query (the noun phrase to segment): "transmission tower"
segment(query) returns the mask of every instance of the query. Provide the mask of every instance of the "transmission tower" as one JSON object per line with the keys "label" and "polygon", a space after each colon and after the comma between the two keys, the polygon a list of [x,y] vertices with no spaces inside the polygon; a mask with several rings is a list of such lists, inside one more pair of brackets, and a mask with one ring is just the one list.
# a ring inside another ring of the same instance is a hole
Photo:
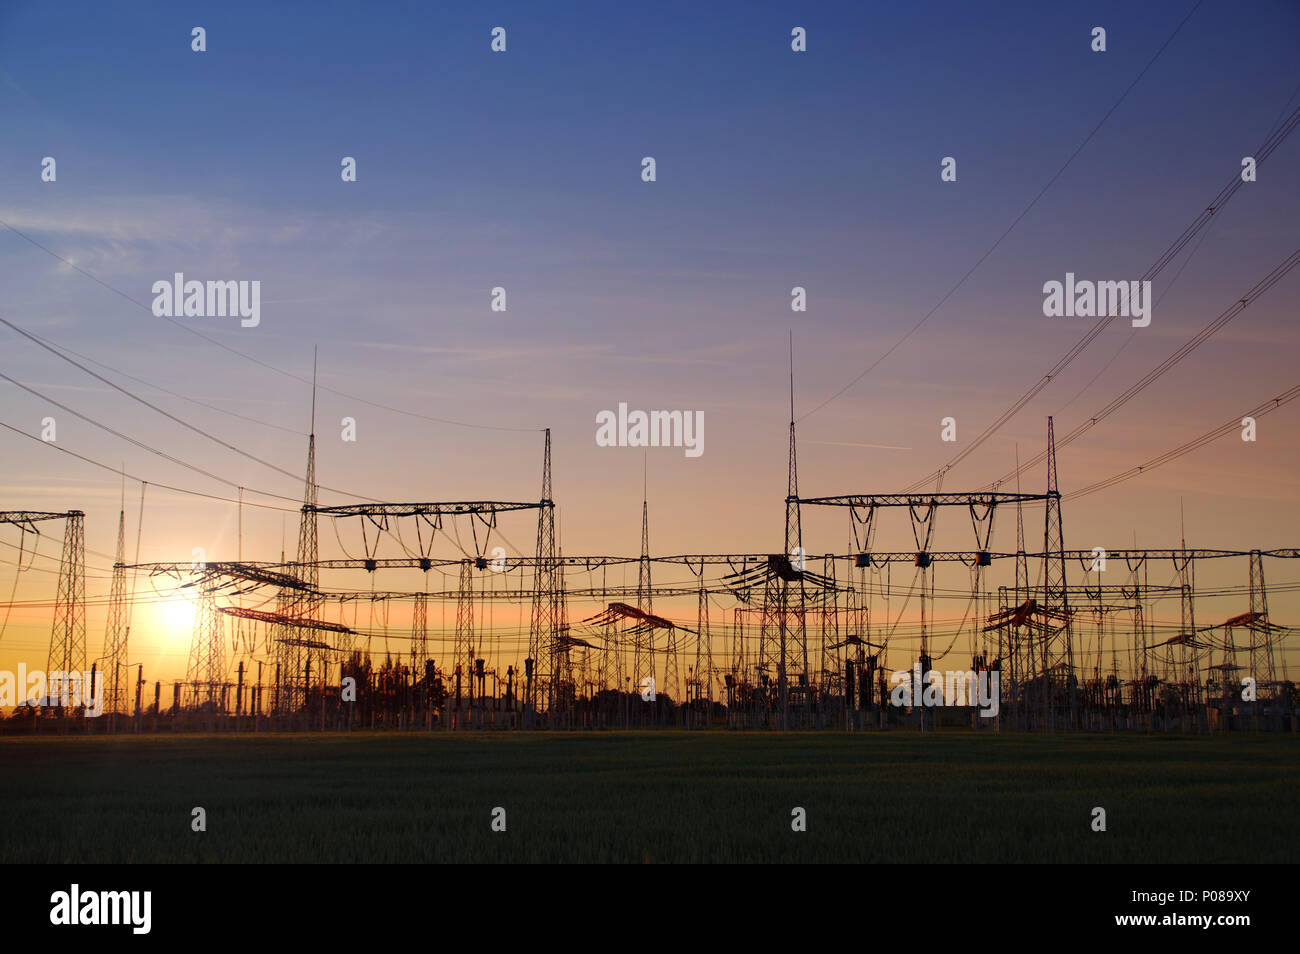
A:
{"label": "transmission tower", "polygon": [[1201,656],[1196,639],[1197,630],[1195,611],[1195,561],[1186,554],[1185,531],[1181,536],[1182,558],[1173,561],[1178,576],[1180,592],[1180,616],[1181,626],[1179,636],[1182,646],[1183,669],[1179,677],[1184,686],[1184,720],[1201,726],[1206,717],[1203,707],[1204,700],[1201,679]]}
{"label": "transmission tower", "polygon": [[[792,361],[791,357],[789,447],[787,493],[785,501],[784,553],[769,558],[769,573],[765,587],[759,656],[760,679],[774,669],[777,708],[782,729],[790,726],[790,674],[793,667],[802,684],[806,682],[808,670],[806,634],[806,596],[803,575],[807,561],[802,543],[800,508],[798,492]],[[806,683],[803,700],[808,700]],[[770,686],[767,704],[771,707]]]}
{"label": "transmission tower", "polygon": [[665,640],[665,651],[664,676],[662,691],[673,699],[679,702],[684,698],[678,691],[680,683],[679,646],[676,626],[667,628]]}
{"label": "transmission tower", "polygon": [[425,662],[428,658],[427,623],[428,593],[417,593],[414,598],[412,616],[411,659],[411,670],[414,677],[418,677],[425,672]]}
{"label": "transmission tower", "polygon": [[697,698],[702,698],[706,701],[705,713],[707,718],[711,717],[712,689],[712,681],[714,669],[710,620],[709,595],[705,584],[703,563],[701,566],[697,616],[697,636],[694,666],[697,689]]}
{"label": "transmission tower", "polygon": [[785,554],[792,562],[797,560],[795,580],[780,579],[780,609],[778,619],[780,633],[781,663],[779,674],[779,690],[783,728],[789,727],[789,681],[792,656],[799,674],[805,680],[809,669],[806,636],[806,596],[803,577],[805,554],[802,543],[801,516],[798,494],[796,443],[793,394],[793,377],[791,372],[788,479],[785,527]]}
{"label": "transmission tower", "polygon": [[[1023,657],[1026,633],[1023,625],[1018,623],[1006,629],[1010,642],[1009,651],[1011,662],[1011,690],[1025,718],[1024,729],[1028,728],[1028,715],[1023,700],[1023,686],[1033,668],[1032,659],[1027,662]],[[1025,547],[1025,534],[1023,514],[1023,500],[1016,499],[1016,517],[1017,525],[1015,567],[1015,603],[1017,607],[1024,606],[1031,597],[1028,569],[1028,560]],[[1016,491],[1018,498],[1021,492],[1018,448],[1016,454]],[[1032,647],[1032,627],[1029,631]],[[999,648],[1000,656],[1003,650]]]}
{"label": "transmission tower", "polygon": [[1264,698],[1276,698],[1278,688],[1273,647],[1275,636],[1270,622],[1261,551],[1251,550],[1249,556],[1249,575],[1250,611],[1255,620],[1250,627],[1250,641],[1249,674],[1256,679],[1256,694],[1257,700],[1267,692],[1273,695]]}
{"label": "transmission tower", "polygon": [[[300,516],[297,552],[294,574],[304,587],[282,590],[278,601],[280,614],[296,619],[315,620],[320,599],[317,589],[319,578],[318,524],[314,426],[316,405],[316,365],[314,356],[311,419],[303,500]],[[289,623],[275,627],[278,638],[276,659],[280,670],[280,708],[287,713],[295,713],[307,703],[307,665],[313,661],[310,645],[313,630]],[[325,653],[319,652],[319,660],[323,665]]]}
{"label": "transmission tower", "polygon": [[119,514],[119,523],[115,559],[111,580],[109,605],[105,639],[104,678],[107,689],[104,710],[112,717],[127,712],[127,691],[124,670],[128,664],[128,631],[126,623],[127,588],[124,555],[125,512],[123,507]]}
{"label": "transmission tower", "polygon": [[831,557],[823,561],[823,576],[830,581],[831,588],[823,604],[822,613],[820,660],[820,690],[823,698],[829,698],[838,682],[842,681],[840,618],[835,562]]}
{"label": "transmission tower", "polygon": [[557,562],[557,598],[555,651],[552,675],[552,704],[557,712],[564,714],[565,718],[571,718],[579,690],[580,673],[576,678],[571,658],[576,645],[571,638],[567,612],[567,604],[562,551]]}
{"label": "transmission tower", "polygon": [[1062,704],[1068,711],[1072,727],[1077,707],[1067,588],[1066,569],[1062,530],[1061,495],[1059,491],[1053,417],[1048,416],[1047,481],[1044,541],[1044,612],[1055,615],[1061,624],[1059,629],[1052,633],[1051,616],[1044,617],[1043,627],[1043,668],[1045,704],[1049,709],[1049,718],[1056,707],[1052,694],[1054,683],[1059,688]]}
{"label": "transmission tower", "polygon": [[[55,693],[55,683],[79,679],[86,666],[85,569],[84,512],[74,510],[67,513],[55,608],[47,666],[47,695],[62,697],[62,693]],[[83,699],[87,692],[83,688]]]}
{"label": "transmission tower", "polygon": [[[654,629],[642,623],[633,629],[633,657],[632,688],[634,692],[641,692],[647,678],[653,682],[654,674],[653,651]],[[643,614],[649,614],[653,611],[651,571],[648,536],[648,500],[643,498],[643,506],[641,536],[641,553],[638,566],[637,609]]]}
{"label": "transmission tower", "polygon": [[455,666],[462,667],[467,675],[474,670],[474,640],[473,636],[474,620],[473,606],[474,596],[472,570],[472,562],[467,559],[461,562],[459,574],[455,639],[453,658]]}
{"label": "transmission tower", "polygon": [[551,435],[548,427],[545,432],[545,441],[542,488],[539,510],[534,584],[529,643],[529,657],[532,667],[532,677],[527,681],[528,705],[536,711],[541,662],[544,657],[553,673],[557,662],[559,600],[554,513],[551,472]]}
{"label": "transmission tower", "polygon": [[194,694],[193,705],[215,710],[221,703],[222,688],[225,681],[224,624],[222,615],[217,612],[215,597],[218,580],[205,569],[201,571],[196,585],[199,595],[194,632],[187,666],[186,683]]}

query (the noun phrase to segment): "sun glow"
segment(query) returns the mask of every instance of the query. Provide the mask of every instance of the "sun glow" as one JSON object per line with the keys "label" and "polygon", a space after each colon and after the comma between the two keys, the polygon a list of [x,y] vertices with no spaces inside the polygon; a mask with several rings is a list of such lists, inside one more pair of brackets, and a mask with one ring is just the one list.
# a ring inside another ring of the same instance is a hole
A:
{"label": "sun glow", "polygon": [[178,597],[166,600],[153,606],[155,625],[162,630],[167,638],[187,641],[192,638],[196,615],[196,605],[190,600]]}

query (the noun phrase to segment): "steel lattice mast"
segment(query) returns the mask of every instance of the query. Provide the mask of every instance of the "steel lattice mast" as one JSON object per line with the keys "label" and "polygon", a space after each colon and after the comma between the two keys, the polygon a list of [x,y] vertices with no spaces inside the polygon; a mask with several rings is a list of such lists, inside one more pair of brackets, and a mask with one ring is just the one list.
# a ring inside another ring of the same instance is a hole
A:
{"label": "steel lattice mast", "polygon": [[1048,416],[1047,479],[1044,540],[1044,611],[1056,614],[1061,624],[1059,629],[1052,633],[1050,618],[1044,618],[1042,649],[1043,657],[1044,704],[1049,708],[1049,719],[1053,718],[1058,702],[1052,698],[1053,689],[1060,689],[1060,706],[1068,712],[1072,728],[1077,707],[1066,574],[1066,563],[1063,544],[1061,500],[1058,483],[1056,451],[1053,418]]}
{"label": "steel lattice mast", "polygon": [[86,668],[85,569],[84,524],[84,512],[77,510],[67,512],[50,647],[47,664],[48,696],[62,696],[54,691],[57,682],[81,678],[72,674],[81,674]]}
{"label": "steel lattice mast", "polygon": [[[1009,628],[1011,664],[1011,679],[1008,688],[1015,700],[1033,668],[1032,655],[1032,628],[1028,629],[1030,642],[1030,659],[1026,661],[1023,654],[1026,635],[1025,627],[1019,623]],[[1016,504],[1017,530],[1015,564],[1015,602],[1017,607],[1025,605],[1030,598],[1030,589],[1028,569],[1028,560],[1025,549],[1025,535],[1023,513],[1023,500],[1017,499]],[[1017,466],[1017,495],[1020,491],[1019,457],[1017,448],[1016,458]],[[1024,711],[1017,714],[1024,718],[1023,728],[1028,728],[1028,712]],[[1025,709],[1022,703],[1019,708]]]}
{"label": "steel lattice mast", "polygon": [[787,490],[785,505],[784,551],[774,564],[765,589],[763,620],[760,631],[760,670],[775,669],[777,702],[782,729],[790,726],[790,679],[792,664],[802,682],[806,682],[809,668],[806,639],[806,597],[803,578],[805,566],[798,488],[792,353],[791,349],[789,447]]}
{"label": "steel lattice mast", "polygon": [[[1249,570],[1250,612],[1257,620],[1250,627],[1249,673],[1256,681],[1256,699],[1265,699],[1271,701],[1273,714],[1277,716],[1277,702],[1282,696],[1277,680],[1273,646],[1275,635],[1271,628],[1261,552],[1252,549],[1249,559]],[[1258,713],[1258,700],[1252,708]]]}
{"label": "steel lattice mast", "polygon": [[416,594],[413,600],[412,614],[411,669],[414,678],[423,678],[425,671],[425,662],[429,658],[428,649],[427,624],[428,618],[428,592]]}
{"label": "steel lattice mast", "polygon": [[[316,360],[314,355],[311,418],[304,489],[297,543],[297,555],[292,574],[304,586],[283,589],[279,595],[278,608],[281,616],[314,620],[320,602],[317,589],[319,577],[318,526],[318,494],[315,463]],[[295,625],[282,625],[275,629],[279,692],[277,707],[282,713],[294,715],[307,703],[307,667],[312,657],[309,631]]]}
{"label": "steel lattice mast", "polygon": [[[474,593],[471,561],[467,559],[461,562],[458,584],[457,612],[453,658],[454,662],[453,672],[462,672],[468,680],[474,671]],[[472,699],[472,682],[470,696]]]}
{"label": "steel lattice mast", "polygon": [[217,611],[215,599],[216,579],[204,568],[199,573],[196,583],[198,594],[198,605],[195,617],[195,627],[187,667],[186,682],[194,693],[193,703],[197,707],[209,707],[214,710],[224,708],[222,696],[225,677],[224,619]]}
{"label": "steel lattice mast", "polygon": [[551,470],[551,432],[547,427],[545,437],[542,487],[539,508],[533,600],[530,624],[529,656],[526,662],[527,703],[534,712],[538,704],[538,686],[541,676],[541,662],[545,657],[550,672],[554,673],[558,659],[558,616],[559,610],[555,528]]}
{"label": "steel lattice mast", "polygon": [[[73,510],[65,512],[0,511],[0,524],[16,525],[24,532],[36,533],[35,522],[51,520],[65,520],[64,533],[51,635],[47,658],[47,698],[65,695],[70,680],[80,681],[86,665],[85,549],[84,540],[84,511]],[[93,685],[83,688],[83,699],[93,691]]]}
{"label": "steel lattice mast", "polygon": [[62,672],[64,680],[76,678],[72,674],[84,672],[86,665],[85,575],[84,512],[70,511],[67,518],[59,574],[55,613],[47,671],[48,685],[52,688]]}
{"label": "steel lattice mast", "polygon": [[119,514],[119,523],[114,563],[111,580],[109,606],[105,638],[105,682],[107,691],[104,708],[113,718],[122,713],[127,713],[127,693],[123,670],[128,666],[128,629],[126,619],[127,589],[126,572],[124,557],[125,512],[124,507]]}
{"label": "steel lattice mast", "polygon": [[[653,646],[654,636],[652,627],[639,625],[633,628],[633,656],[632,689],[636,692],[642,691],[647,685],[646,680],[654,679]],[[637,608],[643,615],[652,613],[653,602],[650,591],[652,586],[648,536],[648,500],[643,498],[641,537],[641,553],[638,563]]]}

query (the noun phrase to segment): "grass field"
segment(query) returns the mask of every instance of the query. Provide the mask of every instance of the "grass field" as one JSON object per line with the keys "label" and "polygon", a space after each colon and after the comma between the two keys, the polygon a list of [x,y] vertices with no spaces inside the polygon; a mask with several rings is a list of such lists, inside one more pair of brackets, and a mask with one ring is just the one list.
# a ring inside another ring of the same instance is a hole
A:
{"label": "grass field", "polygon": [[[413,734],[0,738],[0,862],[399,862],[530,861],[653,862],[1291,862],[1300,839],[1300,739],[1289,737],[998,736],[963,733],[792,734],[657,732],[618,734]],[[191,809],[206,808],[207,832],[191,832]],[[492,808],[506,808],[506,832],[490,831]],[[1106,808],[1107,832],[1090,828],[1093,806]],[[807,831],[791,831],[791,809],[807,811]]]}

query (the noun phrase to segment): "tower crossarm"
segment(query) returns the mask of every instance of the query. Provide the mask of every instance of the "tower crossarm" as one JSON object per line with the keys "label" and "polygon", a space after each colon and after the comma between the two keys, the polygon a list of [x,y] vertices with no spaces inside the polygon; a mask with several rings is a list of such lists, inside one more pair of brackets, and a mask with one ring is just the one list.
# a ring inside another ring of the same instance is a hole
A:
{"label": "tower crossarm", "polygon": [[855,494],[802,498],[797,498],[800,505],[850,507],[855,509],[879,507],[983,506],[1048,499],[1046,494],[1005,493],[1001,492],[953,492],[933,494],[916,493],[908,494]]}
{"label": "tower crossarm", "polygon": [[538,509],[552,505],[550,500],[528,502],[472,501],[406,503],[367,503],[311,508],[317,514],[329,516],[358,516],[381,517],[433,516],[498,513]]}

